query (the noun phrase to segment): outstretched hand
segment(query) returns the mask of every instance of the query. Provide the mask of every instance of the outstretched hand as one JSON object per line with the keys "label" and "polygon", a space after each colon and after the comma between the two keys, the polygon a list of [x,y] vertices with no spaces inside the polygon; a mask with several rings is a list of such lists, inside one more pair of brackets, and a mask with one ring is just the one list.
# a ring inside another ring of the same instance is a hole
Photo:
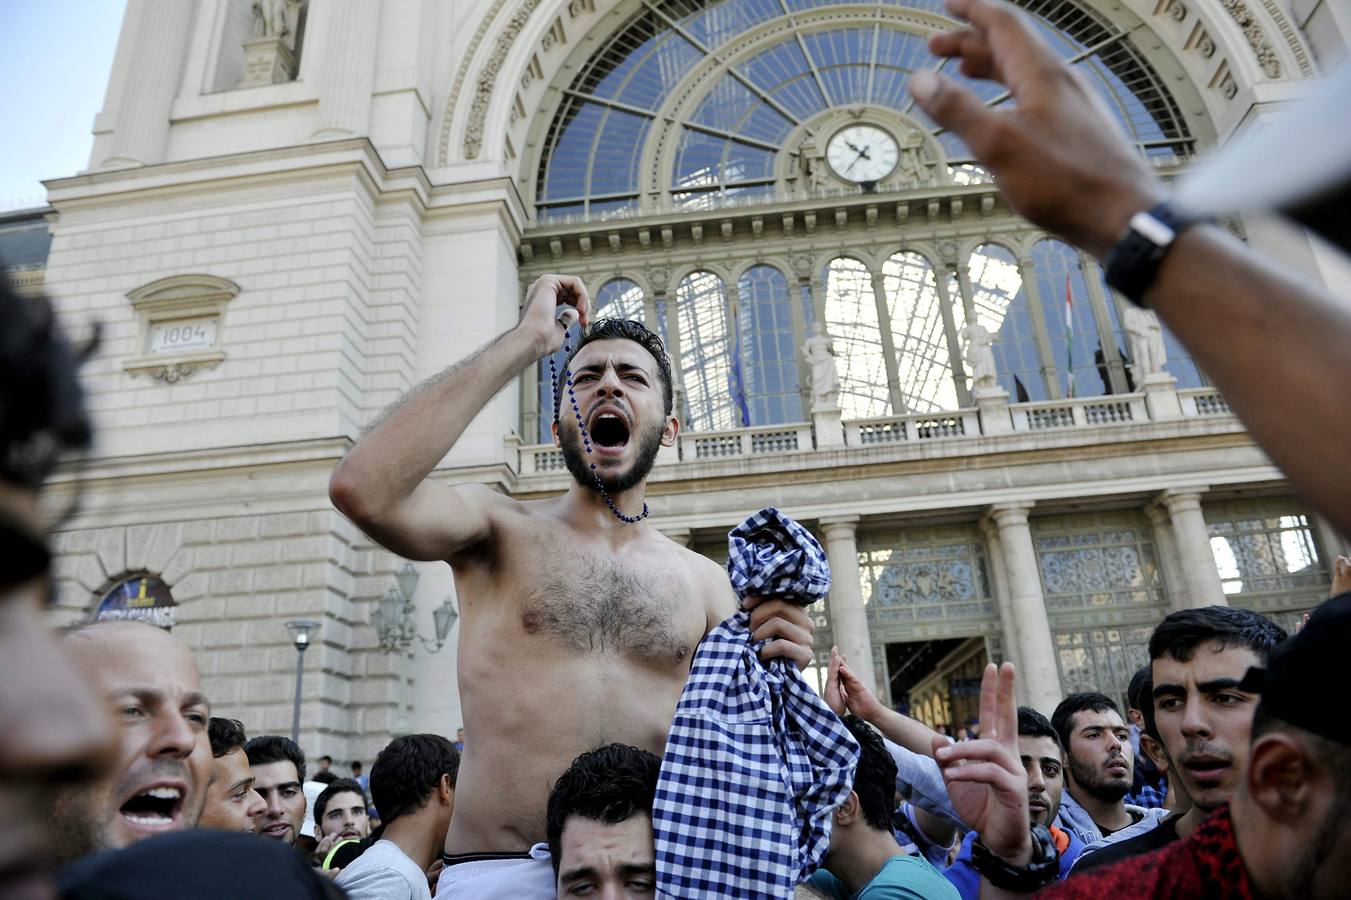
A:
{"label": "outstretched hand", "polygon": [[579,321],[584,329],[590,324],[590,299],[583,282],[574,276],[548,274],[536,279],[528,289],[520,322],[518,327],[532,336],[540,357],[554,353],[562,347],[567,331],[565,323],[560,321],[560,307],[570,307],[575,310],[575,319],[570,312],[568,321]]}
{"label": "outstretched hand", "polygon": [[1014,865],[1027,865],[1032,854],[1026,775],[1020,760],[1017,741],[1017,708],[1014,692],[1015,674],[1013,664],[1005,662],[1001,668],[988,664],[982,680],[980,710],[980,739],[952,744],[940,736],[933,737],[933,754],[941,769],[954,809],[978,834],[982,842],[996,855]]}
{"label": "outstretched hand", "polygon": [[1001,0],[946,0],[951,14],[970,23],[966,28],[930,37],[928,46],[935,55],[960,59],[960,71],[968,77],[995,80],[1007,86],[1017,108],[989,108],[970,91],[934,71],[913,74],[909,87],[920,107],[937,123],[961,136],[980,162],[992,171],[1003,196],[1020,215],[1101,257],[1113,245],[1134,213],[1151,206],[1163,196],[1163,187],[1127,139],[1101,99],[1083,79],[1060,60],[1019,11]]}
{"label": "outstretched hand", "polygon": [[836,645],[831,651],[826,683],[825,696],[827,703],[836,714],[842,717],[847,713],[851,713],[869,722],[875,722],[876,717],[885,709],[871,689],[852,672]]}

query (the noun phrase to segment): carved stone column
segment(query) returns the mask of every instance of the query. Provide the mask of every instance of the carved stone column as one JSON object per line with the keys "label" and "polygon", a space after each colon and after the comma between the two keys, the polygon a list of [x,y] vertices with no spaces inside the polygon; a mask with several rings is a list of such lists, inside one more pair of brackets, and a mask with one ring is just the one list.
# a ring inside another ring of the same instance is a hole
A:
{"label": "carved stone column", "polygon": [[1206,487],[1181,490],[1169,489],[1159,495],[1157,502],[1166,508],[1170,517],[1182,573],[1185,595],[1174,602],[1175,608],[1201,607],[1211,605],[1228,605],[1210,544],[1210,537],[1199,500]]}
{"label": "carved stone column", "polygon": [[125,16],[133,37],[127,58],[133,61],[119,99],[119,108],[108,155],[94,163],[98,167],[112,168],[154,164],[163,161],[168,140],[172,104],[179,91],[189,40],[189,31],[197,5],[176,0],[132,0]]}
{"label": "carved stone column", "polygon": [[[1019,674],[1024,669],[1016,636],[1016,619],[1013,613],[1009,588],[1009,575],[998,527],[991,517],[982,517],[979,524],[986,538],[987,554],[989,561],[990,588],[999,614],[1001,630],[1005,637],[1003,644],[1006,659],[1014,664]],[[1017,693],[1020,703],[1026,703],[1025,695],[1026,687],[1020,676],[1017,686]]]}
{"label": "carved stone column", "polygon": [[325,3],[312,5],[306,41],[308,46],[311,34],[323,36],[322,68],[318,75],[319,104],[315,137],[338,138],[368,134],[373,91],[376,49],[381,4],[372,0],[329,0]]}
{"label": "carved stone column", "polygon": [[1351,541],[1344,535],[1324,517],[1320,515],[1310,517],[1318,536],[1320,545],[1323,555],[1322,564],[1327,569],[1330,578],[1337,555],[1346,555],[1351,556]]}
{"label": "carved stone column", "polygon": [[1017,655],[1022,664],[1018,680],[1025,688],[1020,692],[1028,704],[1047,714],[1063,699],[1055,654],[1054,643],[1044,599],[1037,558],[1027,518],[1032,503],[1002,503],[990,507],[988,513],[995,523],[1009,578],[1009,606],[1014,625],[1012,637],[1017,647]]}
{"label": "carved stone column", "polygon": [[1145,508],[1145,512],[1151,523],[1156,555],[1163,578],[1165,593],[1171,609],[1176,610],[1190,607],[1187,599],[1188,593],[1185,572],[1178,553],[1176,537],[1170,516],[1166,508],[1156,503],[1148,503]]}
{"label": "carved stone column", "polygon": [[858,516],[839,516],[820,519],[820,526],[823,533],[832,574],[832,584],[828,599],[830,620],[835,641],[843,655],[849,659],[852,671],[876,693],[871,641],[862,595],[856,535]]}

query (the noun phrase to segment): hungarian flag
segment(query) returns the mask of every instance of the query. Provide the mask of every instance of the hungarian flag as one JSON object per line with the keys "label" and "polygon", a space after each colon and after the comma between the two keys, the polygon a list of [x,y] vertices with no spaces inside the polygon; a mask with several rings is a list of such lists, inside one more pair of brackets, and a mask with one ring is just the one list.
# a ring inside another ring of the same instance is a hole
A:
{"label": "hungarian flag", "polygon": [[1072,300],[1071,279],[1067,271],[1065,283],[1065,331],[1067,346],[1067,395],[1070,399],[1075,397],[1075,382],[1073,356],[1073,337]]}

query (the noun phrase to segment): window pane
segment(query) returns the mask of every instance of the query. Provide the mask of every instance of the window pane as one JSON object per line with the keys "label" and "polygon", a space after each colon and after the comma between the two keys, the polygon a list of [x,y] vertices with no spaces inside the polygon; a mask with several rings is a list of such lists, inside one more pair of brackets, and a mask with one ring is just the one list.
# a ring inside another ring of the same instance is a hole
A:
{"label": "window pane", "polygon": [[643,292],[635,282],[624,278],[616,278],[606,283],[596,295],[596,312],[598,317],[608,317],[629,319],[645,323]]}
{"label": "window pane", "polygon": [[695,272],[682,280],[677,290],[677,304],[681,349],[680,363],[685,409],[682,422],[690,431],[705,431],[732,428],[738,425],[739,411],[735,411],[729,390],[730,369],[725,287],[719,276],[706,272]]}
{"label": "window pane", "polygon": [[1048,396],[1037,351],[1027,295],[1014,254],[1002,245],[986,244],[974,249],[967,266],[976,314],[981,324],[995,336],[993,348],[1000,384],[1015,402],[1046,400]]}
{"label": "window pane", "polygon": [[892,413],[887,375],[871,275],[864,263],[851,258],[836,258],[824,270],[826,331],[833,337],[840,383],[839,403],[847,420],[885,416]]}
{"label": "window pane", "polygon": [[926,259],[917,253],[901,253],[892,256],[884,265],[883,273],[891,331],[897,357],[897,367],[902,397],[911,413],[956,409],[958,402],[934,272]]}
{"label": "window pane", "polygon": [[747,270],[738,281],[739,324],[740,346],[747,403],[751,425],[778,424],[803,421],[801,397],[799,393],[796,345],[792,324],[791,303],[786,277],[775,267],[760,265]]}
{"label": "window pane", "polygon": [[[1107,366],[1106,350],[1101,344],[1091,301],[1077,251],[1061,241],[1046,238],[1033,246],[1034,271],[1043,305],[1049,341],[1057,369],[1055,377],[1059,379],[1066,396],[1094,396],[1112,393]],[[1072,386],[1067,374],[1073,372]],[[1067,304],[1067,288],[1072,302]],[[1067,317],[1073,324],[1067,330]]]}

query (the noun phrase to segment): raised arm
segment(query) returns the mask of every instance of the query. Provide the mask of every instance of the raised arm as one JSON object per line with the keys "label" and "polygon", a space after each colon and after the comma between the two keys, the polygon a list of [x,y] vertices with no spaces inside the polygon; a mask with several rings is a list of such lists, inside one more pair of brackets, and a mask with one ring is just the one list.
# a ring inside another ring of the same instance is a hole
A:
{"label": "raised arm", "polygon": [[[1344,531],[1351,531],[1351,479],[1345,476],[1346,447],[1351,446],[1351,418],[1344,414],[1345,385],[1351,384],[1351,305],[1337,303],[1322,288],[1297,278],[1214,225],[1188,228],[1175,242],[1145,297],[1214,381],[1254,437],[1310,503]],[[948,0],[948,8],[971,27],[930,38],[930,48],[937,54],[958,59],[963,75],[1003,82],[1015,100],[1015,109],[992,109],[951,80],[928,71],[911,77],[911,88],[920,106],[939,124],[958,133],[994,175],[1003,195],[1017,212],[1102,258],[1125,231],[1129,218],[1165,197],[1166,190],[1129,144],[1095,93],[1043,43],[1019,12],[1006,3],[987,0]]]}
{"label": "raised arm", "polygon": [[476,485],[451,486],[427,479],[479,411],[524,368],[563,345],[564,331],[556,319],[558,306],[574,305],[584,326],[588,323],[589,302],[583,283],[569,276],[545,275],[530,285],[520,323],[468,358],[420,385],[394,405],[337,466],[330,481],[330,497],[334,505],[374,540],[399,555],[414,559],[444,559],[490,535],[492,509],[508,501],[489,489]]}

